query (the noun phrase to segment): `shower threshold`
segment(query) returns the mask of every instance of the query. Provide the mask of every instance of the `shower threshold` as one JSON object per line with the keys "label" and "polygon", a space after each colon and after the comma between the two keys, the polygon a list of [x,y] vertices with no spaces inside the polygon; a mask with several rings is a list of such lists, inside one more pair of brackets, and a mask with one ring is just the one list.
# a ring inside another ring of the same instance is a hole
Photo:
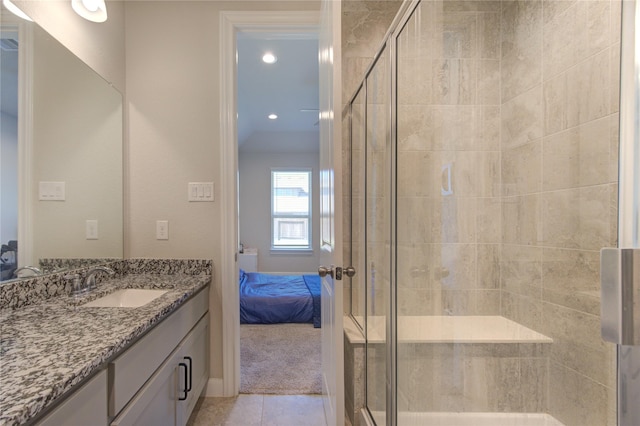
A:
{"label": "shower threshold", "polygon": [[[564,426],[564,424],[548,414],[542,413],[487,413],[483,412],[471,413],[437,412],[400,412],[398,415],[398,420],[397,424],[403,426],[427,426],[431,425],[436,426]],[[380,412],[372,412],[373,418],[377,425],[385,425],[385,420],[384,413]]]}

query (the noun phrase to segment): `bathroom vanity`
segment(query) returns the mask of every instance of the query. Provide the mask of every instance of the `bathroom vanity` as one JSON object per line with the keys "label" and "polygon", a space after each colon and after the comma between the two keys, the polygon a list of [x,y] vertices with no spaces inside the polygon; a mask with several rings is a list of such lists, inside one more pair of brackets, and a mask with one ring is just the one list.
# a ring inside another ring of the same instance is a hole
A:
{"label": "bathroom vanity", "polygon": [[[0,425],[29,424],[55,426],[62,425],[129,425],[134,424],[185,425],[209,378],[209,317],[208,308],[210,275],[162,274],[129,274],[101,283],[93,294],[82,298],[60,296],[16,309],[0,309],[0,321],[3,326],[0,353]],[[130,289],[163,289],[165,293],[143,306],[133,308],[84,306],[87,302],[123,288]]]}

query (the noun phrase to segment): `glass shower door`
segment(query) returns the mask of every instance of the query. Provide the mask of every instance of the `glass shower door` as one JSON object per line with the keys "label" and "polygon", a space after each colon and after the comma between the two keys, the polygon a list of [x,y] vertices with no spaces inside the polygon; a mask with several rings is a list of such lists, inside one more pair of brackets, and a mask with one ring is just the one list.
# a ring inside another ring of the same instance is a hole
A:
{"label": "glass shower door", "polygon": [[387,424],[409,425],[524,424],[593,426],[616,425],[616,348],[600,339],[599,249],[616,244],[617,201],[619,2],[486,1],[431,1],[416,2],[393,34],[397,73],[393,103],[395,110],[397,173],[395,177],[395,261],[397,378],[394,391],[398,417]]}

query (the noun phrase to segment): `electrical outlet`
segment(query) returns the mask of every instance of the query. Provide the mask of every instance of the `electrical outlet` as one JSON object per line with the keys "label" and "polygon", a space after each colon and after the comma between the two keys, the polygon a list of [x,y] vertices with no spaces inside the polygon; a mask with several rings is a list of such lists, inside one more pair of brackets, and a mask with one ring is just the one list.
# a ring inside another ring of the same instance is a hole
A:
{"label": "electrical outlet", "polygon": [[169,238],[169,234],[168,221],[166,220],[158,220],[156,223],[156,239],[159,240],[168,240]]}
{"label": "electrical outlet", "polygon": [[86,220],[86,239],[89,240],[97,240],[98,238],[98,221],[96,220]]}

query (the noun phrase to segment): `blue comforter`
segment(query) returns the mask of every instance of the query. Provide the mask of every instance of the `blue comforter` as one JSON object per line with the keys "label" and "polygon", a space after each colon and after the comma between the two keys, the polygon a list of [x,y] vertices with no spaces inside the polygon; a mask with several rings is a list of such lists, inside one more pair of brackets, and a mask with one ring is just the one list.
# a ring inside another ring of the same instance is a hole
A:
{"label": "blue comforter", "polygon": [[241,270],[239,283],[240,295],[240,315],[241,323],[246,324],[302,323],[313,322],[315,327],[320,327],[320,284],[319,277],[311,275],[288,275],[284,276],[255,273],[246,273]]}

